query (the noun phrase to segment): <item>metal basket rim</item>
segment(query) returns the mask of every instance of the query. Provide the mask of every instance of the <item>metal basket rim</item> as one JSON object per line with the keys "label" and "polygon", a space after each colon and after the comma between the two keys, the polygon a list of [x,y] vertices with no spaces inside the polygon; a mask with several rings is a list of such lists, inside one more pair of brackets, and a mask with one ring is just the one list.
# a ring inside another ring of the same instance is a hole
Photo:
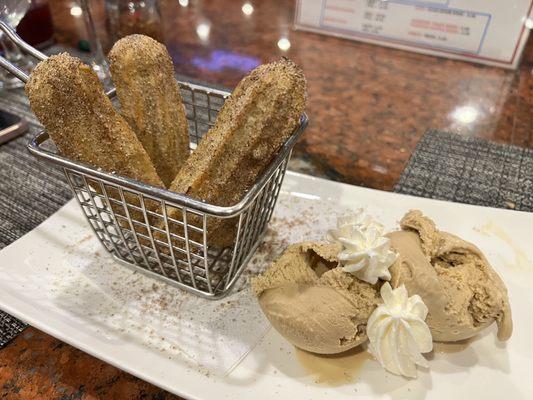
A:
{"label": "metal basket rim", "polygon": [[[186,208],[223,218],[228,218],[237,216],[250,206],[268,180],[289,154],[294,146],[296,141],[305,129],[308,123],[308,116],[304,112],[300,118],[299,125],[285,142],[276,156],[263,172],[257,181],[239,202],[231,206],[220,206],[208,203],[183,194],[178,193],[115,174],[100,171],[84,163],[77,162],[47,150],[41,147],[44,142],[50,139],[48,133],[44,130],[37,133],[27,144],[28,151],[37,158],[64,168],[81,172],[89,176],[123,187],[141,192],[148,197],[158,201],[163,200],[173,206]],[[216,93],[226,97],[229,93],[207,87],[196,85],[186,82],[179,82],[180,84],[188,87],[193,90]]]}

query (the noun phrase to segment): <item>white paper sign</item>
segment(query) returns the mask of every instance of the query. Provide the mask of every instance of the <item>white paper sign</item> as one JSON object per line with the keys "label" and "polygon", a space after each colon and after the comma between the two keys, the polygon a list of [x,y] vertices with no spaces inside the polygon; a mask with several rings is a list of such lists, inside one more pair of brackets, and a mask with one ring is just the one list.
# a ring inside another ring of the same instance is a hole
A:
{"label": "white paper sign", "polygon": [[533,0],[513,0],[509,2],[498,0],[426,0],[417,1],[404,0],[298,0],[295,22],[296,28],[318,32],[422,53],[466,60],[509,68],[516,67],[529,33],[525,23],[533,4]]}

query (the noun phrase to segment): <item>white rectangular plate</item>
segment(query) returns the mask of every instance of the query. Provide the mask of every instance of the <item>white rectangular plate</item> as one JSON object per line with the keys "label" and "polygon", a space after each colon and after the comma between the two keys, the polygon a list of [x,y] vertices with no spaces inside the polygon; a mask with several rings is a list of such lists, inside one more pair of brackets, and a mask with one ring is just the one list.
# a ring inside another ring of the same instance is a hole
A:
{"label": "white rectangular plate", "polygon": [[[70,202],[40,226],[0,252],[0,308],[38,328],[88,353],[169,391],[190,399],[247,399],[296,398],[317,399],[390,398],[443,399],[459,398],[510,399],[533,399],[533,386],[530,375],[533,368],[533,325],[531,321],[533,306],[533,214],[437,201],[356,187],[288,172],[267,240],[237,286],[238,291],[226,299],[216,303],[198,302],[149,278],[117,265],[99,248],[75,203]],[[266,324],[247,287],[247,277],[265,268],[270,260],[289,242],[323,237],[324,231],[335,223],[335,216],[347,208],[363,207],[390,229],[394,229],[403,213],[415,207],[435,220],[440,229],[452,232],[478,245],[508,286],[515,328],[512,339],[504,345],[496,341],[493,327],[461,352],[431,355],[429,372],[420,371],[418,380],[408,380],[386,373],[370,358],[358,365],[340,360],[314,360],[301,363],[302,356],[271,328],[264,336]],[[334,382],[320,376],[319,365],[325,363],[345,377]],[[202,324],[199,310],[215,315],[213,324]],[[188,325],[181,320],[193,321]]]}

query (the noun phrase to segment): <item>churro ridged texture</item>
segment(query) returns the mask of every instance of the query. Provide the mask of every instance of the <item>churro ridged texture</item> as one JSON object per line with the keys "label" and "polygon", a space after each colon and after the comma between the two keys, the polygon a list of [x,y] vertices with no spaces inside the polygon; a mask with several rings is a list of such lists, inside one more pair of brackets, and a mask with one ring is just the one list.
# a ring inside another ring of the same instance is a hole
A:
{"label": "churro ridged texture", "polygon": [[173,63],[165,46],[150,37],[138,34],[134,34],[123,38],[115,43],[109,54],[111,72],[121,107],[121,113],[132,128],[148,153],[158,173],[167,188],[168,187],[189,155],[189,140],[188,125],[178,83],[175,78]]}
{"label": "churro ridged texture", "polygon": [[[260,175],[273,159],[281,147],[298,125],[306,104],[306,83],[302,70],[288,58],[283,58],[277,61],[259,66],[241,81],[221,109],[214,125],[200,142],[197,148],[188,159],[172,183],[170,190],[188,195],[215,205],[228,206],[236,204],[254,184]],[[235,220],[224,223],[214,221],[208,226],[210,241],[220,246],[230,245],[234,239]]]}
{"label": "churro ridged texture", "polygon": [[79,162],[83,162],[106,171],[115,173],[156,186],[163,187],[163,183],[159,177],[147,153],[131,128],[115,109],[105,94],[98,78],[90,67],[66,53],[61,53],[39,63],[31,74],[26,89],[32,110],[46,129],[62,155]]}

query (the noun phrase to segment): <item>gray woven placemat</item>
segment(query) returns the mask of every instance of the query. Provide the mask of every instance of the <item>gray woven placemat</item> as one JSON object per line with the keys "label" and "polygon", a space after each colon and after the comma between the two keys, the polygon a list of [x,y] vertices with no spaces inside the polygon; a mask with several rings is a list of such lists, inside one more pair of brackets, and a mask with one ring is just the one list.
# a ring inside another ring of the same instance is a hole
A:
{"label": "gray woven placemat", "polygon": [[432,130],[426,133],[418,144],[409,162],[395,188],[396,192],[417,196],[492,207],[513,209],[533,212],[533,150],[514,146],[490,142],[483,139],[466,137],[451,133]]}
{"label": "gray woven placemat", "polygon": [[[61,171],[53,168],[38,161],[28,153],[26,146],[28,141],[41,128],[29,110],[27,99],[22,89],[13,91],[3,92],[0,98],[0,108],[24,117],[29,122],[29,128],[26,134],[0,146],[0,249],[6,246],[37,226],[70,199],[72,195],[65,182]],[[25,328],[25,324],[0,310],[0,349]]]}

